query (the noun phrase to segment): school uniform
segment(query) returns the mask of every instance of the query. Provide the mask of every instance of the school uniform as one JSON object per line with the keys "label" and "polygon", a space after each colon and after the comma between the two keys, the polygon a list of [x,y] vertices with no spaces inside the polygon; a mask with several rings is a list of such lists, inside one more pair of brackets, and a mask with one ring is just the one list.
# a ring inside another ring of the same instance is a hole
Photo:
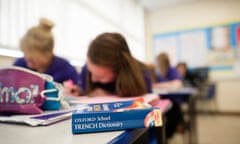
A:
{"label": "school uniform", "polygon": [[[75,84],[77,84],[78,78],[78,74],[74,67],[66,60],[62,58],[55,56],[54,55],[52,62],[48,68],[44,73],[52,76],[54,80],[55,81],[61,83],[62,83],[67,80],[71,79]],[[14,63],[15,66],[18,66],[30,69],[27,65],[27,63],[25,59],[23,58],[18,58]]]}
{"label": "school uniform", "polygon": [[[182,100],[178,98],[171,98],[167,97],[172,101],[172,106],[170,110],[168,112],[167,110],[166,117],[167,121],[166,124],[166,134],[167,138],[168,138],[172,137],[175,132],[178,125],[184,123],[183,117],[183,113],[180,107],[180,104]],[[168,70],[166,77],[163,77],[159,75],[157,75],[157,79],[156,77],[158,83],[171,81],[174,80],[181,80],[181,76],[180,75],[175,67],[169,67]]]}
{"label": "school uniform", "polygon": [[162,77],[160,74],[156,74],[156,81],[159,82],[165,82],[173,80],[181,80],[181,77],[176,68],[172,67],[169,67],[167,73],[166,77]]}

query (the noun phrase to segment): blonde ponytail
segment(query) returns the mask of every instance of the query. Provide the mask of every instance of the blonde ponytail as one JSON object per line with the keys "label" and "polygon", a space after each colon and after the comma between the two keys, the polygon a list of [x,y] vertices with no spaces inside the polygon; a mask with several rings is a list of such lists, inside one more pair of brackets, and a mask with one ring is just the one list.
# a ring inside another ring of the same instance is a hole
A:
{"label": "blonde ponytail", "polygon": [[39,25],[37,26],[35,26],[29,29],[23,37],[20,42],[20,47],[22,51],[26,51],[31,50],[42,52],[52,52],[54,47],[54,38],[52,33],[51,30],[53,28],[54,24],[53,22],[45,18],[41,18],[39,21]]}
{"label": "blonde ponytail", "polygon": [[39,27],[47,31],[51,32],[51,30],[54,26],[54,23],[51,21],[45,18],[41,18],[39,22]]}

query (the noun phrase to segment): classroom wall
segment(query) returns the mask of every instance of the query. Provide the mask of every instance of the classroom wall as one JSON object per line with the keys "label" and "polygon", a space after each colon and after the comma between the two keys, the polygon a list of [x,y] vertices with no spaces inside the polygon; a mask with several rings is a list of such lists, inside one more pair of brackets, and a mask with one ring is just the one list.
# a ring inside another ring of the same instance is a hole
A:
{"label": "classroom wall", "polygon": [[145,30],[146,46],[146,62],[152,62],[152,36],[159,33],[163,32],[167,32],[183,30],[185,29],[202,27],[225,22],[229,22],[239,20],[240,22],[240,11],[239,13],[240,5],[240,0],[212,0],[208,1],[199,1],[186,4],[179,5],[167,8],[159,9],[150,12],[145,11]]}
{"label": "classroom wall", "polygon": [[[206,26],[210,26],[216,24],[226,23],[234,21],[240,21],[240,0],[210,0],[208,1],[193,1],[193,2],[155,10],[153,11],[145,11],[145,22],[146,58],[146,62],[150,63],[153,62],[153,58],[152,49],[153,49],[152,38],[154,34],[158,34],[164,32],[171,32],[178,31],[186,29],[202,27]],[[234,76],[230,78],[225,78],[224,75],[221,75],[221,79],[217,78],[212,79],[216,82],[217,88],[217,95],[216,100],[217,104],[217,110],[222,111],[236,111],[240,112],[240,106],[239,104],[240,100],[236,95],[240,93],[240,89],[236,88],[240,86],[240,79]]]}
{"label": "classroom wall", "polygon": [[7,66],[12,65],[13,61],[14,63],[15,58],[6,56],[1,56],[0,54],[0,68]]}
{"label": "classroom wall", "polygon": [[229,78],[231,79],[219,80],[217,83],[217,97],[216,102],[217,110],[227,112],[240,112],[240,88],[239,90],[240,82],[240,78]]}

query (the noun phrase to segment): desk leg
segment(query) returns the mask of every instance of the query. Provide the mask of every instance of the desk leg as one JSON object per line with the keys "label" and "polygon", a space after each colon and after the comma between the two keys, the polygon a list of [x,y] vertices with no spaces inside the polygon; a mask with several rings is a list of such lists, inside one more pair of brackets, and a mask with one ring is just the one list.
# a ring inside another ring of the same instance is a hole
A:
{"label": "desk leg", "polygon": [[157,142],[157,144],[167,144],[166,133],[166,118],[163,114],[162,116],[162,126],[160,127],[156,127],[154,128],[155,130]]}
{"label": "desk leg", "polygon": [[197,130],[196,115],[196,104],[197,96],[195,95],[193,96],[191,96],[189,100],[190,100],[189,102],[189,106],[190,122],[190,133],[189,138],[190,144],[197,144]]}

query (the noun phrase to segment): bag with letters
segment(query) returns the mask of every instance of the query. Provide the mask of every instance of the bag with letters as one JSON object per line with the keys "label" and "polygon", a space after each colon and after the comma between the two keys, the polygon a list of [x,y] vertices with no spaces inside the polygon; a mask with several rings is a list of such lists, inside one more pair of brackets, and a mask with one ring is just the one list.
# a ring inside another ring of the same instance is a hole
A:
{"label": "bag with letters", "polygon": [[61,84],[55,83],[50,75],[42,74],[24,68],[12,66],[13,67],[8,67],[0,69],[0,113],[4,113],[33,114],[38,114],[43,112],[43,110],[57,110],[61,108],[62,91]]}

